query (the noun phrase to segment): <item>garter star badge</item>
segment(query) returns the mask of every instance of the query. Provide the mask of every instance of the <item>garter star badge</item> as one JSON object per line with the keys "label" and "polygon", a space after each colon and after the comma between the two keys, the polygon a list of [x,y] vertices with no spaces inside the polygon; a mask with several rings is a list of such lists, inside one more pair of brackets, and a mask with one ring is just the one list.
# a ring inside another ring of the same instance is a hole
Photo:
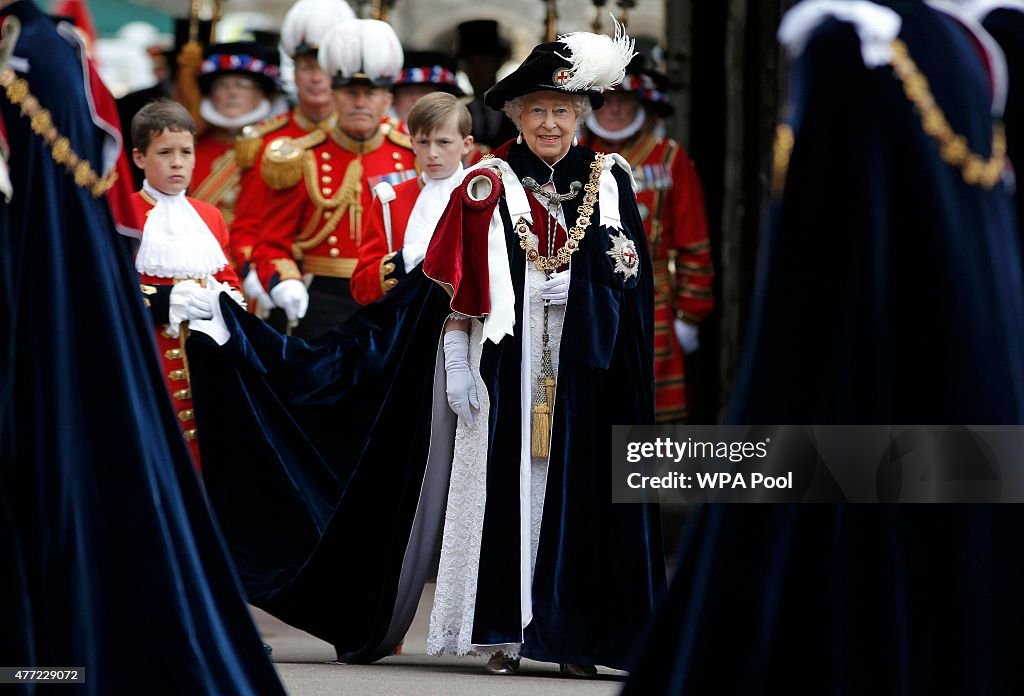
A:
{"label": "garter star badge", "polygon": [[620,231],[617,235],[609,237],[613,248],[606,252],[615,262],[614,272],[622,273],[625,279],[638,276],[639,270],[639,256],[634,242],[627,237]]}

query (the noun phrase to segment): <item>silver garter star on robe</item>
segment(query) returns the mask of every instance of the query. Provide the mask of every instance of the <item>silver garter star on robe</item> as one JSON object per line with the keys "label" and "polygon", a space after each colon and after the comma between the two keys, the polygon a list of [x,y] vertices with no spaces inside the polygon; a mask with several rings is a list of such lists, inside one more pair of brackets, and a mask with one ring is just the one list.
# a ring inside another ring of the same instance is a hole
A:
{"label": "silver garter star on robe", "polygon": [[613,247],[605,253],[615,260],[614,272],[622,273],[625,279],[637,276],[639,272],[639,256],[634,242],[627,237],[621,231],[616,235],[609,237]]}

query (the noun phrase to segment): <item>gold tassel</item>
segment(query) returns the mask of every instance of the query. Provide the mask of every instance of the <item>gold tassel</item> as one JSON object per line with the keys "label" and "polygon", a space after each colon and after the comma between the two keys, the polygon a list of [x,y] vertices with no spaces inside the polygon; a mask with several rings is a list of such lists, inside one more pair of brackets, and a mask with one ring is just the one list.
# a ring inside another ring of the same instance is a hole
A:
{"label": "gold tassel", "polygon": [[263,143],[263,138],[259,135],[246,135],[243,128],[243,133],[236,137],[234,147],[236,164],[243,169],[249,169],[254,165],[259,154]]}
{"label": "gold tassel", "polygon": [[200,105],[202,97],[198,84],[198,75],[203,59],[203,47],[197,40],[192,39],[183,46],[177,58],[179,68],[176,80],[176,89],[177,101],[187,109],[195,121],[199,132],[202,133],[205,125],[200,116]]}
{"label": "gold tassel", "polygon": [[551,416],[549,403],[535,403],[533,406],[533,418],[531,436],[531,456],[545,458],[548,456],[550,446]]}
{"label": "gold tassel", "polygon": [[543,383],[546,397],[546,403],[550,405],[554,403],[555,385],[555,380],[553,376],[546,376]]}

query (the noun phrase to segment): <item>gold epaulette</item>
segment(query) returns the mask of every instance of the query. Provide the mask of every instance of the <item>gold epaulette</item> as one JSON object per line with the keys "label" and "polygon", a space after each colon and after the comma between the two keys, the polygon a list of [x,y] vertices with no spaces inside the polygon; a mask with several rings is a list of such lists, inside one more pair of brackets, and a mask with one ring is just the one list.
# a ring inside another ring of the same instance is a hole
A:
{"label": "gold epaulette", "polygon": [[262,147],[265,136],[285,126],[289,120],[289,113],[284,113],[257,124],[246,126],[236,138],[234,147],[236,164],[243,169],[248,169],[253,166]]}
{"label": "gold epaulette", "polygon": [[302,162],[306,151],[324,142],[327,136],[324,132],[318,129],[311,132],[299,138],[281,137],[271,142],[264,152],[261,164],[261,170],[264,181],[271,189],[280,190],[290,188],[296,185],[302,179]]}
{"label": "gold epaulette", "polygon": [[390,123],[381,124],[381,129],[389,141],[407,150],[412,150],[411,137],[401,131]]}

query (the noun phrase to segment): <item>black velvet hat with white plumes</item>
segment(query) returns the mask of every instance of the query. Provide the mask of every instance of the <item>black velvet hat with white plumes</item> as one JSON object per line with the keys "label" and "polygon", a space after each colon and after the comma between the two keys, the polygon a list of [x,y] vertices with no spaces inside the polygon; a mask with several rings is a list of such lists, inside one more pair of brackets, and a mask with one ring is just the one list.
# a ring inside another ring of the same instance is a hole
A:
{"label": "black velvet hat with white plumes", "polygon": [[620,83],[625,75],[625,69],[634,55],[634,41],[626,35],[620,24],[616,24],[615,38],[584,32],[576,32],[561,36],[559,40],[538,45],[515,71],[494,85],[485,95],[485,103],[492,109],[501,110],[507,102],[517,97],[540,91],[550,91],[587,95],[594,109],[600,108],[604,102],[603,92]]}

